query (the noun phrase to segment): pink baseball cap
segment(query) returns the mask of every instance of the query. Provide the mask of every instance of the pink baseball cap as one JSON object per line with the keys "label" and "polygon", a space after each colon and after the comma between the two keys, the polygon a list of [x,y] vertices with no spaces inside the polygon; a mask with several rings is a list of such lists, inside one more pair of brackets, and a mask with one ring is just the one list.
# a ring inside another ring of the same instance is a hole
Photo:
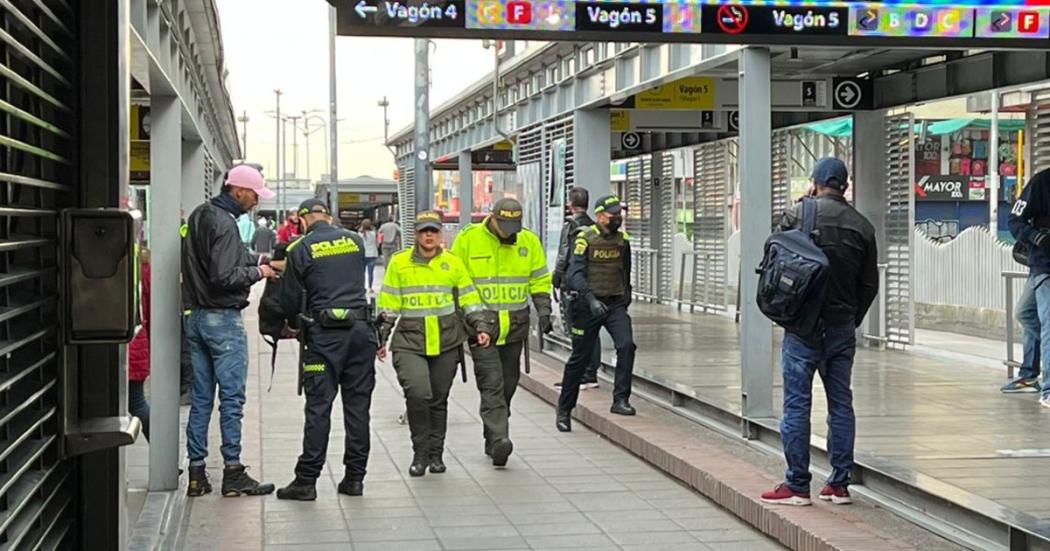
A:
{"label": "pink baseball cap", "polygon": [[261,199],[271,199],[276,196],[275,192],[267,188],[261,172],[250,165],[244,164],[236,166],[229,171],[225,184],[230,186],[244,188],[254,191]]}

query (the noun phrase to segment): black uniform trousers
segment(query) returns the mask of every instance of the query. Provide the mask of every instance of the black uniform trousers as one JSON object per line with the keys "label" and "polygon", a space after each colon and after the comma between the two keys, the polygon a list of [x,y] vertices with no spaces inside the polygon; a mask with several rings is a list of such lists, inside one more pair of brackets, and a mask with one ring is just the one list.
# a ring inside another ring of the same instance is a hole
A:
{"label": "black uniform trousers", "polygon": [[434,356],[429,356],[398,350],[392,351],[392,361],[405,397],[407,414],[414,455],[422,459],[437,458],[442,456],[447,428],[448,400],[451,387],[455,378],[459,355],[458,347]]}
{"label": "black uniform trousers", "polygon": [[509,438],[509,427],[510,405],[517,388],[520,377],[521,357],[524,341],[519,341],[499,346],[492,344],[487,349],[472,343],[471,350],[476,382],[480,395],[480,415],[482,422],[486,454],[494,441]]}
{"label": "black uniform trousers", "polygon": [[341,393],[345,431],[344,463],[348,480],[362,481],[365,476],[370,448],[369,413],[372,395],[375,385],[375,356],[377,348],[377,338],[370,324],[364,321],[356,321],[350,329],[324,329],[314,325],[309,329],[306,354],[304,360],[306,366],[325,365],[322,371],[306,371],[303,376],[303,387],[306,398],[303,449],[295,469],[296,477],[313,481],[319,477],[326,458],[331,422],[332,405],[337,393]]}
{"label": "black uniform trousers", "polygon": [[631,319],[627,311],[627,304],[623,297],[616,297],[612,299],[600,299],[609,307],[609,311],[604,317],[598,318],[592,315],[586,301],[574,301],[572,347],[572,351],[563,373],[562,387],[558,405],[559,411],[570,412],[576,405],[583,375],[592,356],[595,342],[599,340],[599,331],[603,326],[609,332],[614,342],[617,355],[613,396],[614,400],[625,400],[630,398],[636,346],[634,342]]}
{"label": "black uniform trousers", "polygon": [[[583,383],[597,383],[597,374],[601,366],[601,341],[599,337],[594,342],[592,349],[592,353],[587,362],[581,381]],[[566,311],[574,306],[578,300],[569,300],[568,297],[570,293],[567,288],[562,288],[561,292],[562,318],[564,323],[572,319],[572,315],[566,315]],[[571,328],[566,327],[571,339]]]}

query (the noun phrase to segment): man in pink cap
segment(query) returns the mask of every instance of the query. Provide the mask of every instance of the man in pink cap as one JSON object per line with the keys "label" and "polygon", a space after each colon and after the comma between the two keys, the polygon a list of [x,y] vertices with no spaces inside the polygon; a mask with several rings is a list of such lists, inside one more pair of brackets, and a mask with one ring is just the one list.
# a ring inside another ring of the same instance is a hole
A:
{"label": "man in pink cap", "polygon": [[249,289],[258,281],[276,275],[267,260],[251,253],[242,242],[236,220],[257,205],[260,198],[273,198],[276,194],[267,188],[260,170],[250,165],[238,165],[228,172],[220,194],[196,208],[187,221],[182,260],[182,288],[186,331],[194,372],[190,411],[187,426],[187,448],[190,465],[188,496],[199,496],[212,490],[206,472],[208,429],[218,387],[222,452],[224,462],[222,492],[224,496],[265,495],[274,491],[274,484],[262,484],[249,476],[240,461],[241,432],[248,362],[247,336],[241,313],[248,304]]}

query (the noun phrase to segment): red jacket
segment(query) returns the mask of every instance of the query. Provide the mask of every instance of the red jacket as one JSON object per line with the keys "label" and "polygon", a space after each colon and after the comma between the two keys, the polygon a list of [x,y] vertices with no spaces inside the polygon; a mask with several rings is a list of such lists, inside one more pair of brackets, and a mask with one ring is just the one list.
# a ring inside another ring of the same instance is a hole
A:
{"label": "red jacket", "polygon": [[291,242],[301,234],[299,225],[286,222],[287,223],[282,224],[278,230],[278,242],[287,244]]}
{"label": "red jacket", "polygon": [[145,263],[142,266],[141,280],[142,290],[141,297],[142,327],[128,347],[128,380],[133,381],[145,381],[150,375],[150,348],[149,343],[150,321],[150,265]]}

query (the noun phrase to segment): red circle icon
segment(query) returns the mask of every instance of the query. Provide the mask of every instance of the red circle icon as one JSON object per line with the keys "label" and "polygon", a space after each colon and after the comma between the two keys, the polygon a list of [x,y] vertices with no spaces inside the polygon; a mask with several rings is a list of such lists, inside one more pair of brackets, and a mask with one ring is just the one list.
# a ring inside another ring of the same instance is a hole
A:
{"label": "red circle icon", "polygon": [[719,27],[722,31],[728,34],[738,34],[744,31],[749,21],[749,14],[747,9],[743,5],[737,4],[727,4],[719,7],[716,16],[716,20]]}

